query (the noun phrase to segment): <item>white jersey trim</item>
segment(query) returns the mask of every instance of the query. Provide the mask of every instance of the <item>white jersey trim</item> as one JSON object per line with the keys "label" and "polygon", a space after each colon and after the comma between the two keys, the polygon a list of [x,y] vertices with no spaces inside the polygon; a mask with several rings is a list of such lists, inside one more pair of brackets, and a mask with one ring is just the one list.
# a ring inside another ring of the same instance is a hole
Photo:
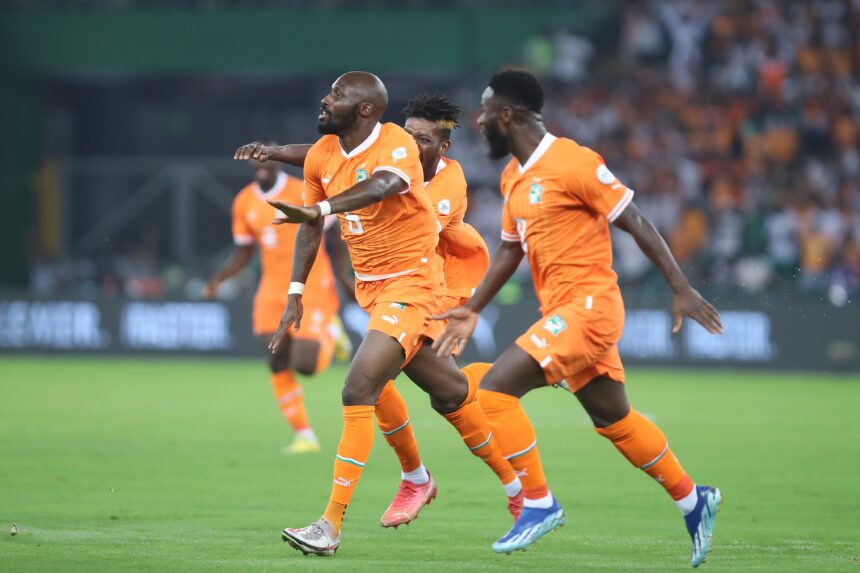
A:
{"label": "white jersey trim", "polygon": [[414,268],[403,271],[393,273],[376,275],[372,274],[366,274],[355,271],[355,278],[363,282],[370,282],[389,279],[410,274],[419,269]]}
{"label": "white jersey trim", "polygon": [[524,165],[517,164],[520,175],[526,171],[542,158],[552,144],[557,138],[547,131],[540,142]]}
{"label": "white jersey trim", "polygon": [[348,153],[344,151],[342,145],[340,148],[342,153],[345,158],[349,159],[365,151],[378,139],[381,129],[381,124],[377,122],[369,136],[364,141],[351,151]]}
{"label": "white jersey trim", "polygon": [[395,167],[382,165],[377,167],[373,170],[372,175],[379,171],[387,171],[393,173],[397,175],[404,180],[407,186],[405,190],[397,193],[400,194],[405,194],[409,192],[409,188],[411,184],[411,179],[405,172]]}
{"label": "white jersey trim", "polygon": [[634,191],[628,188],[627,188],[626,192],[607,216],[608,221],[611,223],[617,219],[633,199]]}

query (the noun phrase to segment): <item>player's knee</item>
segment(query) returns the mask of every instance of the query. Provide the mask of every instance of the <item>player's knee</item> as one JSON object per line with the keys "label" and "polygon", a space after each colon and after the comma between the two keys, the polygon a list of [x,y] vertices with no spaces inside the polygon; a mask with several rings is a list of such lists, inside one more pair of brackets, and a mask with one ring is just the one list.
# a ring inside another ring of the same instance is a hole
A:
{"label": "player's knee", "polygon": [[290,365],[288,356],[284,355],[270,355],[268,361],[270,369],[273,373],[281,372],[285,370],[289,369]]}
{"label": "player's knee", "polygon": [[307,376],[310,376],[316,373],[317,359],[317,354],[306,354],[300,357],[296,357],[293,364],[294,370],[300,374]]}
{"label": "player's knee", "polygon": [[342,403],[345,406],[358,405],[369,405],[375,403],[374,388],[370,380],[360,376],[348,376],[345,384],[342,390]]}
{"label": "player's knee", "polygon": [[435,411],[441,414],[447,414],[455,411],[461,407],[466,399],[468,394],[468,390],[465,386],[461,388],[457,386],[453,386],[440,391],[434,391],[431,397],[431,405]]}

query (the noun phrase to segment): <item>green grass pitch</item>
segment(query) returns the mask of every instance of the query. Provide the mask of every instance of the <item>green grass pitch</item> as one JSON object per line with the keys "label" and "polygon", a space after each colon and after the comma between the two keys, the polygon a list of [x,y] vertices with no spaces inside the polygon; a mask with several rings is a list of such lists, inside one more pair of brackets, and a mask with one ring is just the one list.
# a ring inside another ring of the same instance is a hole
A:
{"label": "green grass pitch", "polygon": [[[304,557],[279,540],[282,527],[306,525],[321,514],[330,486],[332,461],[341,426],[339,392],[345,370],[340,366],[305,384],[311,419],[324,444],[323,454],[286,458],[279,450],[291,437],[271,398],[265,366],[255,361],[204,360],[5,358],[0,358],[0,572],[112,571],[330,571],[334,572],[505,571],[688,571],[689,540],[676,508],[656,484],[630,467],[608,442],[594,433],[574,399],[562,390],[548,389],[531,394],[524,403],[536,426],[551,488],[566,509],[568,524],[527,551],[508,556],[492,554],[490,544],[510,526],[502,492],[489,470],[466,452],[454,430],[431,410],[423,394],[403,378],[398,383],[408,402],[425,462],[439,483],[439,497],[410,527],[382,530],[377,521],[397,487],[399,466],[380,435],[347,516],[342,546],[334,559]],[[702,571],[860,571],[860,377],[634,369],[628,373],[629,395],[638,409],[656,418],[693,479],[722,487],[725,500],[716,527],[714,551]],[[9,535],[13,521],[20,533]]]}

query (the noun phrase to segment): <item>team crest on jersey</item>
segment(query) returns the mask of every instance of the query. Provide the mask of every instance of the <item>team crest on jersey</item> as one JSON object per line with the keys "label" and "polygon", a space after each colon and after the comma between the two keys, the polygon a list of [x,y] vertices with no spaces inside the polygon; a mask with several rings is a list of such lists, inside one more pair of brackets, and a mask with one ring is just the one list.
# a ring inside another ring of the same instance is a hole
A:
{"label": "team crest on jersey", "polygon": [[440,214],[445,215],[449,215],[451,210],[451,205],[449,199],[444,199],[438,202],[438,210]]}
{"label": "team crest on jersey", "polygon": [[561,316],[557,314],[547,319],[544,323],[543,328],[549,332],[554,336],[557,336],[568,327],[566,323]]}
{"label": "team crest on jersey", "polygon": [[357,182],[360,182],[365,180],[368,179],[368,173],[366,169],[363,168],[365,167],[360,167],[356,172],[356,178]]}
{"label": "team crest on jersey", "polygon": [[535,182],[530,185],[529,192],[529,204],[538,204],[542,203],[542,197],[544,192],[544,188],[539,183]]}
{"label": "team crest on jersey", "polygon": [[390,308],[395,308],[401,311],[403,311],[406,309],[406,305],[402,303],[394,302],[390,304]]}

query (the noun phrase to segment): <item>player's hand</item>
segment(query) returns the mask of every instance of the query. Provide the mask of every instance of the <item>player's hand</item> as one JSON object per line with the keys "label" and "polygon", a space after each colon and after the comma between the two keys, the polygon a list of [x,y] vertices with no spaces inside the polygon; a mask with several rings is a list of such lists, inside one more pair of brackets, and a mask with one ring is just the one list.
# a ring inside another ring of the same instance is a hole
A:
{"label": "player's hand", "polygon": [[234,154],[234,160],[246,160],[253,159],[262,162],[268,161],[271,152],[269,147],[259,142],[252,142],[238,148]]}
{"label": "player's hand", "polygon": [[476,328],[479,314],[466,307],[461,306],[433,316],[433,320],[448,320],[446,327],[432,346],[440,358],[453,354],[459,355],[465,346],[465,344]]}
{"label": "player's hand", "polygon": [[202,296],[206,299],[215,299],[217,296],[220,284],[219,282],[215,281],[210,281],[204,285],[202,292]]}
{"label": "player's hand", "polygon": [[709,332],[713,334],[721,334],[725,331],[719,315],[715,308],[702,297],[700,293],[693,288],[689,286],[674,295],[672,307],[673,323],[672,333],[676,333],[680,330],[684,316],[691,318],[700,324]]}
{"label": "player's hand", "polygon": [[283,213],[285,217],[281,218],[276,218],[272,224],[282,224],[289,223],[298,224],[317,219],[322,215],[319,207],[315,205],[310,207],[299,206],[286,203],[279,201],[267,200],[268,203]]}
{"label": "player's hand", "polygon": [[269,345],[269,350],[274,354],[278,353],[291,326],[295,323],[295,331],[299,332],[303,313],[303,306],[301,300],[301,295],[297,294],[289,295],[287,305],[282,315],[279,326]]}

